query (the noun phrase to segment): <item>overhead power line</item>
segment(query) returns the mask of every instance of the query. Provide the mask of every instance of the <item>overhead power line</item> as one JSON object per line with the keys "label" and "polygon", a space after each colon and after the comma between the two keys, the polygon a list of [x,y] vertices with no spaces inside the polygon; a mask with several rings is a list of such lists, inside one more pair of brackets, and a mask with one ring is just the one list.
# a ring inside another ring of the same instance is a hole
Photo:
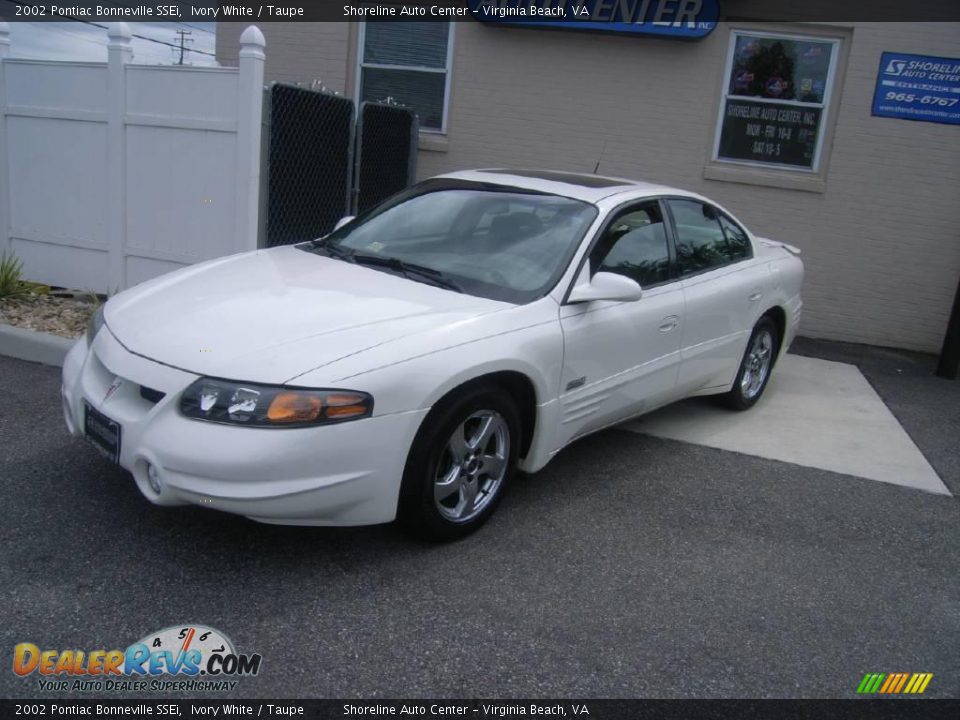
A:
{"label": "overhead power line", "polygon": [[215,36],[215,31],[210,30],[199,26],[183,22],[178,22],[178,24],[195,30],[208,33]]}
{"label": "overhead power line", "polygon": [[[132,33],[132,37],[142,40],[151,42],[180,50],[180,45],[172,42],[168,42],[136,33]],[[108,30],[107,26],[99,23],[67,15],[63,15],[64,19],[78,22],[100,28],[104,30]],[[185,48],[185,52],[190,52],[215,58],[216,54],[208,51]],[[13,4],[21,6],[27,6],[30,4],[19,0],[7,0]]]}

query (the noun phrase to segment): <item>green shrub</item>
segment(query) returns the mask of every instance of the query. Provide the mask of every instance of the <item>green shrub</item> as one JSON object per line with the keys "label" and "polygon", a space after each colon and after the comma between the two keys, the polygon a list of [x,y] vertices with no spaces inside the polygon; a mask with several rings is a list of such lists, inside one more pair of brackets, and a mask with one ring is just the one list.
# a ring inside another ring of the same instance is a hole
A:
{"label": "green shrub", "polygon": [[15,297],[25,295],[29,293],[29,288],[22,280],[22,261],[13,254],[9,254],[5,251],[0,257],[0,298]]}

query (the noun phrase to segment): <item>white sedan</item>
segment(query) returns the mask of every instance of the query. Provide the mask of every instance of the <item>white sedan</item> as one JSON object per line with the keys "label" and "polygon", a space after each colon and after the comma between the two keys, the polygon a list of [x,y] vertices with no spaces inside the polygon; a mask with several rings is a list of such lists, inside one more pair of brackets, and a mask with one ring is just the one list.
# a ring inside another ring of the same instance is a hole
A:
{"label": "white sedan", "polygon": [[733,409],[746,410],[760,399],[777,359],[795,336],[801,312],[802,264],[792,246],[755,237],[727,210],[697,194],[659,185],[596,176],[540,171],[475,170],[433,178],[402,192],[319,240],[220,258],[148,281],[111,298],[64,361],[62,396],[67,426],[131,473],[143,496],[157,505],[194,504],[279,524],[352,525],[399,521],[437,539],[466,535],[490,516],[517,470],[536,472],[573,440],[694,394],[719,396]]}

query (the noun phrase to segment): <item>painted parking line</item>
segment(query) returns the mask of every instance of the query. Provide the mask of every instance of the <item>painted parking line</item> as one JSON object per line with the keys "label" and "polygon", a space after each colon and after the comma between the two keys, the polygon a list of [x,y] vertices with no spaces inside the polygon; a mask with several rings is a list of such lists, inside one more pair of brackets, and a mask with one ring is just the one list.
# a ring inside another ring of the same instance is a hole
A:
{"label": "painted parking line", "polygon": [[801,465],[914,488],[937,494],[950,495],[949,491],[913,441],[857,367],[853,365],[788,354],[778,363],[764,396],[752,410],[740,413],[717,407],[701,399],[688,400],[665,408],[623,426],[627,430]]}

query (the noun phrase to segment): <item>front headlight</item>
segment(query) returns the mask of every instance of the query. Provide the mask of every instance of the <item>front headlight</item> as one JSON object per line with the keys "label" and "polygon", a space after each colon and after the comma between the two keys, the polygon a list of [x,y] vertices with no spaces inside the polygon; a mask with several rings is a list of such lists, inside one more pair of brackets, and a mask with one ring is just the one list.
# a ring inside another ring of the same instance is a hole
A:
{"label": "front headlight", "polygon": [[190,385],[180,399],[180,411],[186,416],[194,419],[256,427],[301,427],[342,422],[368,417],[372,414],[373,398],[369,394],[352,390],[312,389],[244,383],[202,377]]}
{"label": "front headlight", "polygon": [[86,332],[86,340],[88,345],[94,341],[97,333],[104,324],[104,305],[101,304],[90,317]]}

